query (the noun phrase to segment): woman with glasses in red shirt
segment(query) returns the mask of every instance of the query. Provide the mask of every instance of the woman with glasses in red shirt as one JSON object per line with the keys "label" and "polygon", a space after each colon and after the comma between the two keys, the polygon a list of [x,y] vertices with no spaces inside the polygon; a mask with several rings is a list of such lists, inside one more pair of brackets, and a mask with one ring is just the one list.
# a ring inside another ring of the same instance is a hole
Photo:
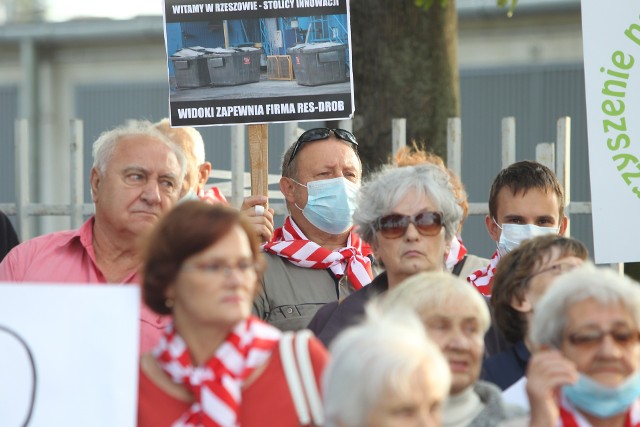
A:
{"label": "woman with glasses in red shirt", "polygon": [[[179,205],[160,221],[147,241],[143,264],[143,287],[145,303],[159,315],[173,315],[173,322],[166,330],[158,346],[141,358],[139,389],[138,427],[185,426],[295,426],[306,425],[300,411],[321,417],[321,404],[317,385],[327,359],[327,352],[319,341],[309,335],[285,336],[277,329],[251,315],[251,305],[257,290],[258,278],[264,265],[257,234],[244,217],[236,210],[220,205],[213,206],[199,201],[189,201]],[[293,365],[284,362],[285,343],[290,351],[285,354],[293,357],[293,345],[303,379],[311,380],[312,386],[305,388],[309,403],[294,401],[285,372]]]}

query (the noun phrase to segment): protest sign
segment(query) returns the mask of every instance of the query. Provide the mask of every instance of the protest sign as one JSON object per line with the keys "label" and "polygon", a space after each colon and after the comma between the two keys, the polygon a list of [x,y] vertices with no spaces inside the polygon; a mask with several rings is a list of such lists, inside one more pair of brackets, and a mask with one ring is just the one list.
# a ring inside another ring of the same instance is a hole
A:
{"label": "protest sign", "polygon": [[172,126],[190,126],[346,119],[352,117],[354,110],[348,6],[348,0],[266,0],[244,1],[207,1],[165,0],[165,31],[170,87],[170,116]]}
{"label": "protest sign", "polygon": [[613,2],[582,1],[582,20],[589,149],[589,158],[595,261],[601,263],[640,262],[640,253],[637,249],[637,243],[640,239],[640,140],[640,105],[640,49],[640,3],[636,0],[621,0]]}
{"label": "protest sign", "polygon": [[36,426],[135,426],[136,422],[140,308],[140,292],[138,287],[110,285],[90,286],[39,284],[0,285],[0,350],[0,423],[3,427]]}

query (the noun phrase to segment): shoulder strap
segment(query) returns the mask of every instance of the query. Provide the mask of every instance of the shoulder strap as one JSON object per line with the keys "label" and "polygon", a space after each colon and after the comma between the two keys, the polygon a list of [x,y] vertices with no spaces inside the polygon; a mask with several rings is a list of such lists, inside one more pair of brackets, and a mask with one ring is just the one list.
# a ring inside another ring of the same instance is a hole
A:
{"label": "shoulder strap", "polygon": [[310,422],[310,417],[301,383],[299,377],[293,352],[292,344],[294,333],[290,331],[283,333],[280,340],[279,347],[281,360],[293,402],[301,425],[308,425]]}
{"label": "shoulder strap", "polygon": [[[324,420],[322,402],[319,393],[310,357],[308,343],[313,333],[307,329],[297,333],[285,332],[280,341],[280,356],[292,399],[301,425],[324,425]],[[294,354],[294,336],[295,338],[295,357]]]}
{"label": "shoulder strap", "polygon": [[464,256],[454,267],[452,271],[452,274],[456,276],[459,276],[462,270],[467,259],[467,255],[464,255]]}
{"label": "shoulder strap", "polygon": [[305,329],[298,332],[296,340],[296,356],[298,363],[299,371],[301,375],[308,402],[314,424],[318,426],[324,425],[323,408],[322,402],[318,388],[309,351],[309,341],[313,334],[310,330]]}

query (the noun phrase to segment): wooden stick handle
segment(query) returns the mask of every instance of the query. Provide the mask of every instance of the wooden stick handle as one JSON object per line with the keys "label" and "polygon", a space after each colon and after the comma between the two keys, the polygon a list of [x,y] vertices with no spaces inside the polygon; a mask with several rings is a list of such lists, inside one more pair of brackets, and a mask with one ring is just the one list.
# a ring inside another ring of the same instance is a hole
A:
{"label": "wooden stick handle", "polygon": [[250,164],[251,182],[251,194],[268,196],[268,124],[250,124],[248,127],[248,135]]}

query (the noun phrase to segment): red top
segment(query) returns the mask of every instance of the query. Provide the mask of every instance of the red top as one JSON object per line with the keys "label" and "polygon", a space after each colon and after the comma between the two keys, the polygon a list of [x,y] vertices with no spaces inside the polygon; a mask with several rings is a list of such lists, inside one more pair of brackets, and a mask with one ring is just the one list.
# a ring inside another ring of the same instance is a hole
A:
{"label": "red top", "polygon": [[[272,425],[280,427],[299,427],[300,425],[283,369],[278,346],[277,346],[265,369],[247,388],[243,389],[239,418],[240,426],[245,427]],[[168,427],[190,408],[191,403],[179,400],[160,389],[140,368],[138,412],[138,427]],[[318,387],[320,387],[321,376],[329,356],[323,345],[315,338],[311,338],[309,342],[309,351]]]}

